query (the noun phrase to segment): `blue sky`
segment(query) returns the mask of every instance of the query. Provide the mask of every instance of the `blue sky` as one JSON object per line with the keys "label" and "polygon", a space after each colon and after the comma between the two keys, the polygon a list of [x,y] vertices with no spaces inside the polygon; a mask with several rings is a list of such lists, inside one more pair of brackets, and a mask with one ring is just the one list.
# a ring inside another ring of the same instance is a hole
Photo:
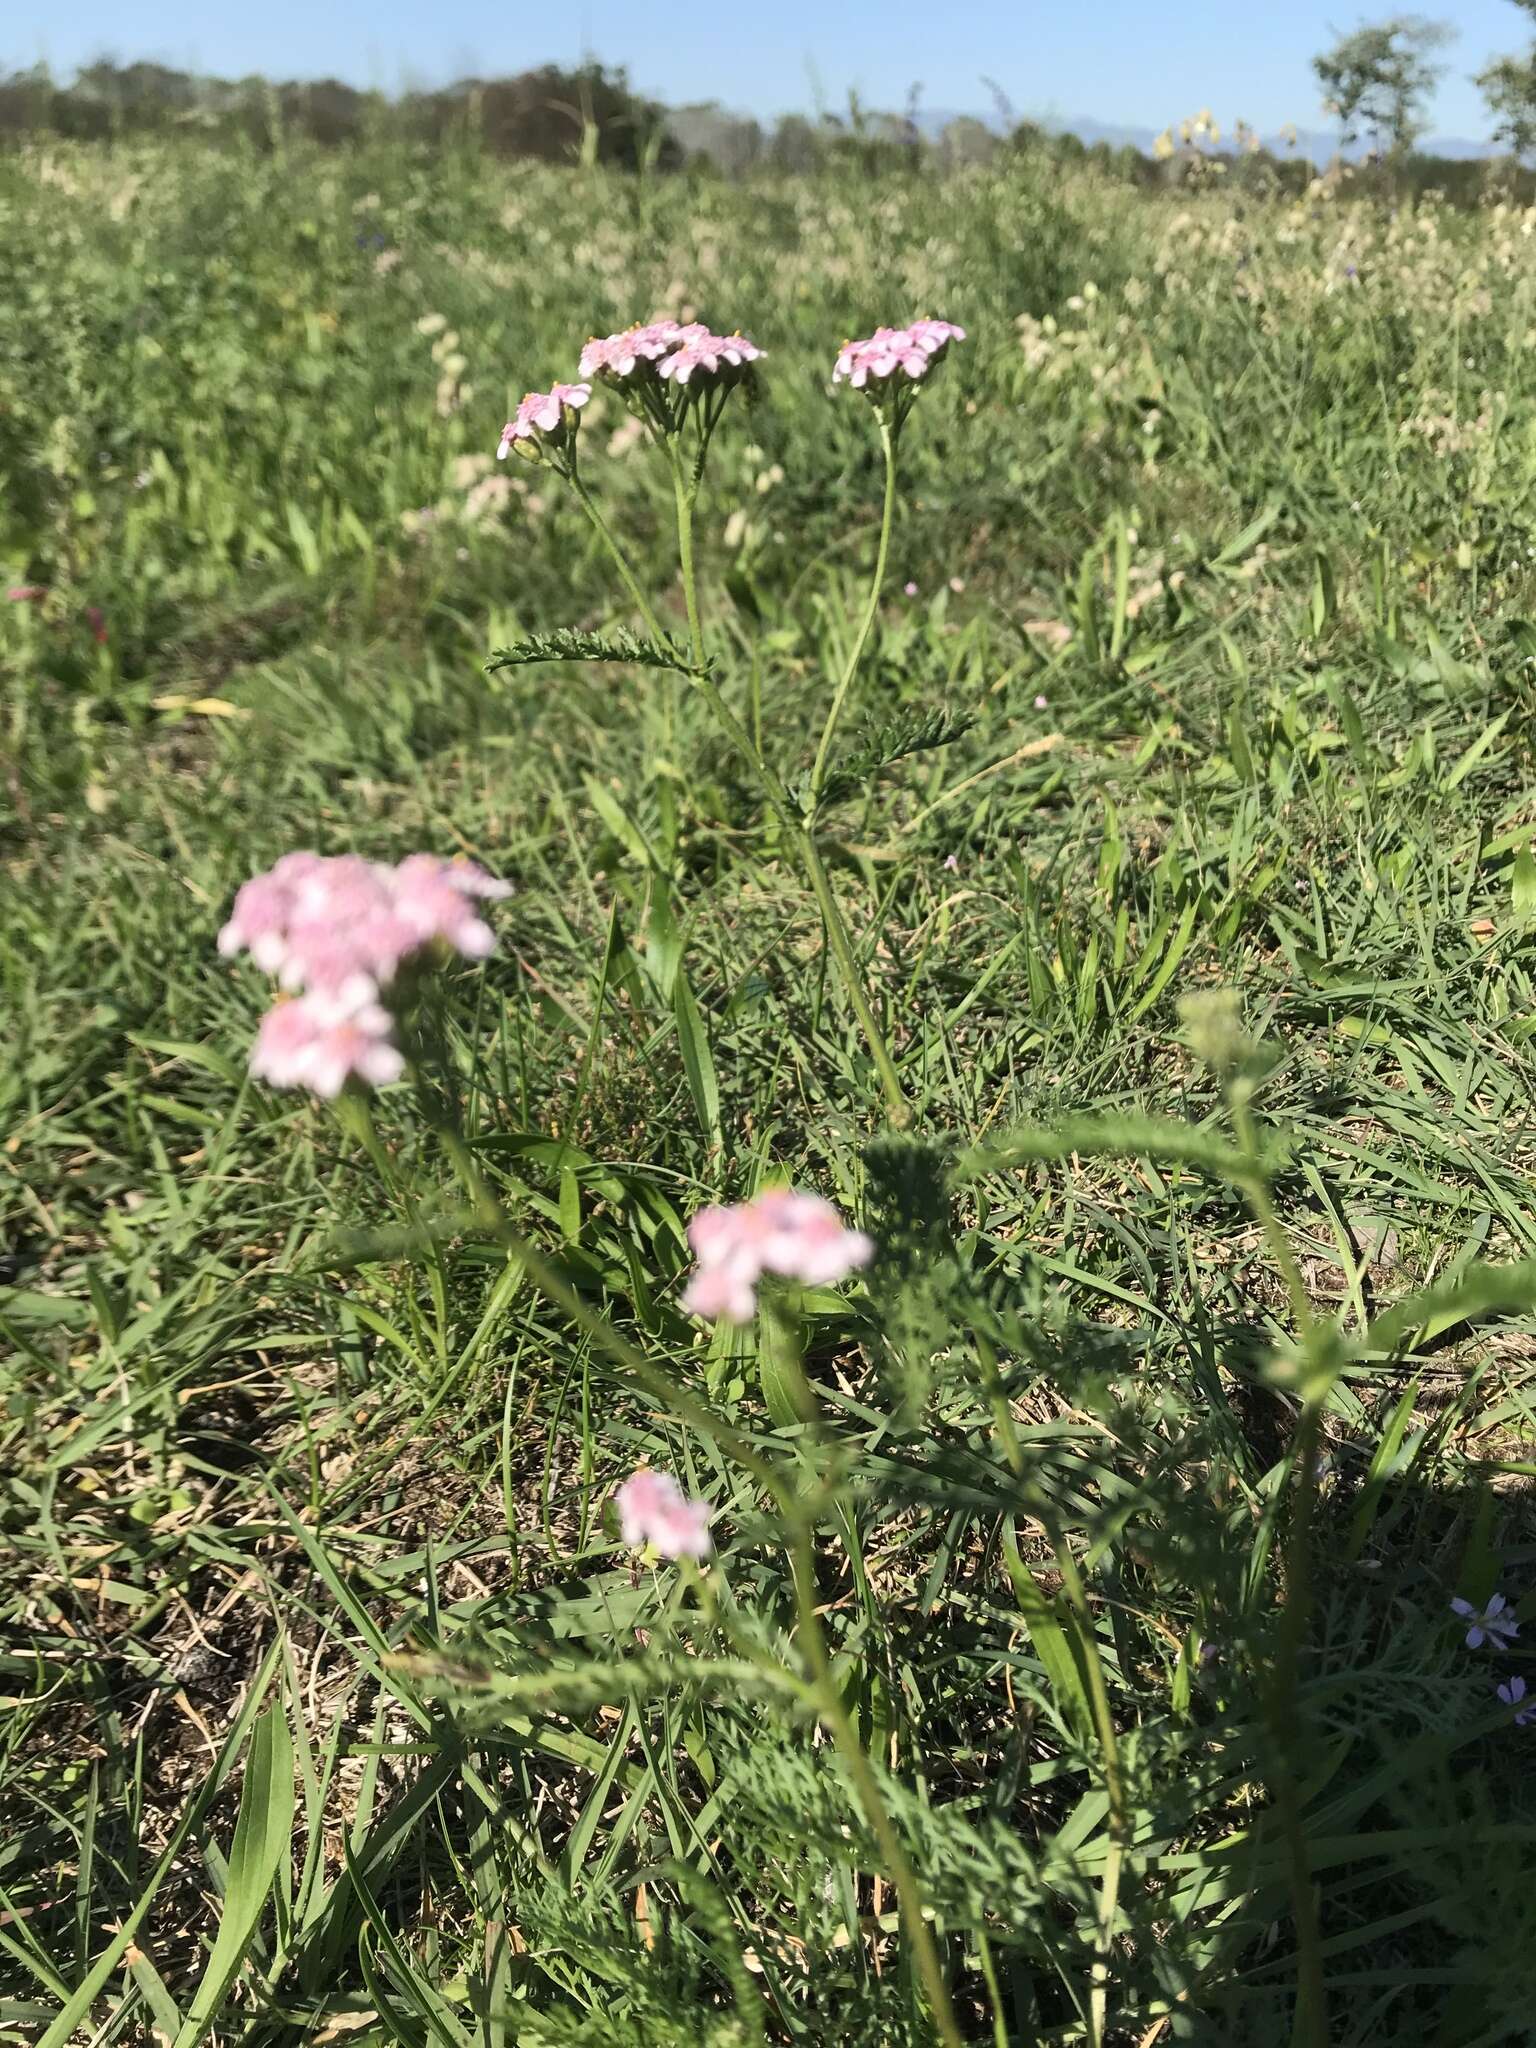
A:
{"label": "blue sky", "polygon": [[[19,65],[43,57],[61,71],[102,52],[147,57],[228,75],[257,70],[284,76],[334,75],[391,89],[410,79],[437,82],[472,69],[488,75],[576,57],[584,50],[626,68],[638,86],[671,101],[710,98],[762,115],[811,104],[817,93],[837,104],[851,85],[874,105],[899,105],[916,79],[928,107],[983,109],[989,102],[982,74],[998,80],[1020,113],[1159,126],[1208,104],[1226,126],[1240,116],[1261,128],[1322,125],[1308,58],[1362,16],[1359,7],[1311,0],[1191,0],[1159,9],[1141,0],[1098,0],[1091,6],[1063,6],[1059,0],[888,1],[878,8],[834,8],[819,0],[774,0],[767,6],[646,7],[635,0],[577,0],[570,8],[527,7],[505,0],[264,0],[249,9],[208,9],[205,0],[73,0],[56,15],[40,8],[27,23],[24,0],[13,0],[0,31],[0,59]],[[1486,131],[1481,101],[1469,79],[1493,54],[1516,50],[1530,36],[1530,18],[1507,0],[1420,0],[1422,11],[1450,20],[1459,31],[1431,117],[1436,132],[1477,137]],[[1393,12],[1397,0],[1377,0],[1369,14]]]}

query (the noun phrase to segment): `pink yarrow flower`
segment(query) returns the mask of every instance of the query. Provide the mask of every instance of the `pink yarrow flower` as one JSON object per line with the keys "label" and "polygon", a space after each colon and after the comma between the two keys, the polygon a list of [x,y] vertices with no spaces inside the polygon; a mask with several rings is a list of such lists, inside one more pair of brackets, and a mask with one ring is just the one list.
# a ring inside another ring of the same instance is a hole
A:
{"label": "pink yarrow flower", "polygon": [[848,1228],[833,1205],[816,1195],[790,1189],[771,1189],[745,1204],[709,1207],[692,1218],[687,1233],[698,1265],[681,1299],[685,1309],[704,1318],[746,1322],[755,1313],[757,1283],[766,1272],[813,1286],[833,1285],[869,1262],[875,1247],[865,1234]]}
{"label": "pink yarrow flower", "polygon": [[670,1475],[643,1466],[618,1488],[615,1497],[624,1543],[637,1547],[648,1544],[663,1557],[674,1559],[685,1556],[703,1561],[714,1549],[708,1526],[713,1512],[706,1501],[688,1498]]}
{"label": "pink yarrow flower", "polygon": [[847,381],[856,389],[886,382],[900,372],[913,382],[925,376],[932,362],[945,351],[951,339],[965,339],[964,330],[948,322],[924,320],[903,328],[880,327],[867,339],[846,342],[835,360],[833,383]]}
{"label": "pink yarrow flower", "polygon": [[707,327],[694,323],[678,330],[673,349],[659,365],[662,378],[686,386],[696,370],[715,375],[721,368],[740,369],[762,358],[767,354],[748,338],[739,333],[724,337],[713,334]]}
{"label": "pink yarrow flower", "polygon": [[575,423],[569,416],[587,404],[592,394],[589,383],[562,384],[557,382],[548,393],[528,393],[519,404],[513,419],[504,426],[497,452],[498,459],[504,459],[514,442],[549,436]]}
{"label": "pink yarrow flower", "polygon": [[932,319],[922,319],[909,324],[907,331],[915,345],[931,357],[943,352],[951,341],[966,340],[966,331],[954,323]]}
{"label": "pink yarrow flower", "polygon": [[685,331],[676,321],[664,319],[629,328],[606,337],[592,337],[582,349],[578,371],[584,380],[600,374],[617,381],[628,379],[641,364],[653,364],[678,343]]}
{"label": "pink yarrow flower", "polygon": [[392,1037],[393,1020],[380,1003],[352,1005],[318,993],[280,1001],[263,1019],[250,1060],[251,1074],[277,1088],[305,1088],[324,1098],[335,1098],[353,1078],[370,1087],[384,1086],[400,1078],[405,1062]]}
{"label": "pink yarrow flower", "polygon": [[470,862],[416,853],[392,867],[353,856],[324,857],[302,850],[282,857],[268,873],[250,879],[239,891],[230,917],[218,935],[218,949],[226,957],[248,951],[257,966],[277,977],[289,990],[315,992],[354,1007],[372,1000],[389,987],[409,958],[436,942],[467,958],[482,959],[494,949],[494,935],[477,910],[477,902],[505,897],[511,889]]}
{"label": "pink yarrow flower", "polygon": [[394,914],[413,935],[413,947],[441,940],[463,957],[482,960],[495,949],[495,934],[474,907],[477,900],[499,900],[510,894],[510,887],[467,862],[458,862],[430,854],[417,854],[404,858],[391,873]]}

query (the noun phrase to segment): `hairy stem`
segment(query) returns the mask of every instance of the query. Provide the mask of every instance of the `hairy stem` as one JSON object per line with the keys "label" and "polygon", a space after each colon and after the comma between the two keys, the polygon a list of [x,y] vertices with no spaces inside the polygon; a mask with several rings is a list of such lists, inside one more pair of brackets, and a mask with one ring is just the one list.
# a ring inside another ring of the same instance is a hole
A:
{"label": "hairy stem", "polygon": [[799,1508],[793,1514],[791,1556],[802,1645],[810,1670],[819,1713],[852,1778],[858,1799],[889,1871],[918,1972],[925,1989],[938,2036],[950,2048],[964,2048],[933,1933],[927,1922],[919,1880],[903,1849],[873,1769],[838,1689],[815,1600],[814,1557],[809,1526]]}
{"label": "hairy stem", "polygon": [[870,590],[862,618],[835,691],[813,765],[810,788],[813,809],[824,782],[831,746],[845,702],[875,621],[884,582],[896,499],[896,437],[890,421],[882,414],[876,414],[884,456],[884,490],[880,533]]}
{"label": "hairy stem", "polygon": [[697,493],[697,480],[685,477],[679,463],[674,459],[673,469],[679,554],[694,665],[701,669],[706,665],[697,593],[693,545],[693,509]]}
{"label": "hairy stem", "polygon": [[1300,1659],[1311,1608],[1311,1528],[1316,1496],[1316,1461],[1324,1398],[1307,1396],[1296,1432],[1293,1461],[1296,1467],[1295,1497],[1286,1549],[1286,1586],[1277,1653],[1268,1693],[1270,1732],[1280,1763],[1276,1794],[1286,1846],[1297,1946],[1297,1987],[1292,2032],[1293,2048],[1326,2048],[1329,2036],[1317,1896],[1299,1793],[1303,1756],[1299,1679]]}
{"label": "hairy stem", "polygon": [[1293,2048],[1327,2048],[1328,2022],[1318,1906],[1299,1794],[1304,1748],[1300,1695],[1300,1662],[1311,1610],[1312,1586],[1311,1531],[1316,1494],[1316,1456],[1329,1379],[1322,1352],[1328,1329],[1315,1318],[1302,1276],[1275,1208],[1248,1098],[1234,1090],[1231,1106],[1234,1129],[1250,1170],[1243,1189],[1286,1285],[1302,1353],[1302,1406],[1292,1445],[1295,1492],[1285,1550],[1285,1600],[1265,1703],[1276,1764],[1273,1788],[1286,1847],[1290,1893],[1297,1945],[1297,1984],[1292,2031]]}
{"label": "hairy stem", "polygon": [[[859,965],[810,827],[799,825],[788,789],[768,763],[743,722],[727,707],[706,667],[693,547],[693,510],[698,488],[697,466],[690,476],[674,451],[672,460],[679,552],[693,661],[700,673],[697,680],[715,718],[754,769],[782,824],[794,833],[815,895],[834,959],[874,1061],[887,1102],[891,1122],[899,1127],[909,1122],[911,1114],[894,1063],[873,1010]],[[883,565],[891,502],[888,473],[886,533],[880,554]]]}
{"label": "hairy stem", "polygon": [[574,466],[568,471],[568,479],[592,526],[612,560],[630,597],[654,640],[664,645],[667,639],[651,605],[618,544],[581,477]]}
{"label": "hairy stem", "polygon": [[1106,2037],[1110,1972],[1121,1875],[1131,1835],[1131,1823],[1110,1699],[1084,1584],[1065,1534],[1051,1546],[1063,1581],[1063,1591],[1075,1615],[1081,1639],[1090,1710],[1101,1752],[1107,1801],[1109,1844],[1100,1886],[1100,1919],[1098,1952],[1092,1968],[1090,1992],[1090,2041],[1093,2048],[1103,2048]]}
{"label": "hairy stem", "polygon": [[811,828],[807,826],[800,834],[802,853],[833,955],[877,1070],[886,1099],[891,1125],[902,1129],[910,1123],[912,1114],[892,1057],[870,1001],[863,976]]}
{"label": "hairy stem", "polygon": [[[1046,1528],[1063,1583],[1063,1592],[1076,1617],[1082,1644],[1090,1712],[1100,1746],[1104,1770],[1110,1841],[1101,1882],[1099,1951],[1093,1965],[1090,1992],[1090,2040],[1094,2048],[1101,2048],[1105,2038],[1114,1924],[1125,1854],[1130,1841],[1131,1823],[1111,1705],[1082,1578],[1064,1534],[1055,1532],[1041,1502],[1030,1500],[1031,1510]],[[1023,1483],[1026,1472],[1024,1456],[991,1340],[978,1331],[974,1338],[983,1380],[1010,1470]],[[1019,1558],[1010,1516],[1003,1537],[1014,1565],[1021,1571],[1027,1569]]]}

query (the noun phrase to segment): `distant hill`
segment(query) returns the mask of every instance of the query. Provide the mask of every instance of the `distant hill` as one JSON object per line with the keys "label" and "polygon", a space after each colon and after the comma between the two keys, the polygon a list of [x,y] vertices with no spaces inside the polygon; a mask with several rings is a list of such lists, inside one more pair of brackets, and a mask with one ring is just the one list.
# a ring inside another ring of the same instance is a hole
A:
{"label": "distant hill", "polygon": [[[1149,155],[1161,130],[1150,127],[1102,122],[1091,117],[1066,118],[1020,111],[1015,118],[1020,121],[1034,120],[1049,133],[1073,133],[1089,147],[1101,142],[1115,148],[1130,145]],[[1294,155],[1325,163],[1339,152],[1338,138],[1333,130],[1298,130],[1294,146],[1276,134],[1262,136],[1263,145],[1278,156]],[[920,109],[915,120],[924,136],[934,137],[955,120],[978,120],[996,132],[1004,132],[1006,125],[996,111],[945,109]],[[1452,136],[1428,136],[1418,145],[1420,153],[1460,161],[1478,160],[1494,153],[1491,142]],[[1345,154],[1358,157],[1368,153],[1362,144]]]}

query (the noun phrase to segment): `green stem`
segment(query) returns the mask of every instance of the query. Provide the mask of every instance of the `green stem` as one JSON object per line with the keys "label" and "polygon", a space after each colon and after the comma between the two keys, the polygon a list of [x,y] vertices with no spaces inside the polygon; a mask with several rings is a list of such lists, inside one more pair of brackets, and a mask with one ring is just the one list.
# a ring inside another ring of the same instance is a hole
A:
{"label": "green stem", "polygon": [[797,815],[786,786],[771,768],[743,722],[729,709],[709,673],[704,647],[693,544],[693,511],[698,489],[698,470],[689,478],[675,446],[669,441],[665,447],[673,475],[679,554],[695,679],[714,717],[757,776],[781,823],[793,830]]}
{"label": "green stem", "polygon": [[884,582],[896,499],[896,437],[890,421],[882,414],[876,414],[884,455],[884,491],[880,534],[870,590],[863,616],[833,697],[812,770],[810,788],[813,809],[824,782],[830,749],[844,704],[876,618]]}
{"label": "green stem", "polygon": [[[673,474],[680,564],[697,682],[716,719],[755,771],[781,823],[796,837],[841,978],[865,1036],[885,1093],[891,1124],[901,1128],[912,1116],[894,1063],[869,1000],[862,974],[810,827],[800,825],[789,791],[755,744],[748,729],[727,706],[707,669],[698,599],[693,543],[693,510],[698,490],[698,466],[688,475],[675,449],[669,449]],[[891,468],[888,464],[887,508],[876,587],[883,572],[892,503]],[[873,610],[872,606],[859,641],[866,637]],[[889,449],[893,448],[887,427],[881,426]]]}
{"label": "green stem", "polygon": [[[1030,1509],[1046,1528],[1063,1583],[1063,1592],[1074,1614],[1082,1644],[1090,1712],[1101,1749],[1109,1814],[1109,1846],[1101,1879],[1099,1949],[1092,1968],[1090,1995],[1090,2042],[1099,2048],[1105,2039],[1110,1965],[1120,1882],[1131,1830],[1116,1729],[1083,1581],[1065,1535],[1056,1533],[1039,1502],[1030,1500]],[[1021,1482],[1025,1477],[1025,1458],[991,1341],[977,1330],[975,1341],[985,1386],[1010,1469]],[[1018,1553],[1011,1515],[1005,1525],[1004,1540],[1009,1549],[1010,1569],[1027,1570]]]}
{"label": "green stem", "polygon": [[1106,2039],[1109,1981],[1120,1880],[1131,1830],[1118,1744],[1106,1680],[1083,1581],[1064,1533],[1052,1546],[1067,1601],[1075,1614],[1084,1652],[1083,1661],[1092,1718],[1101,1749],[1109,1816],[1109,1846],[1101,1879],[1099,1944],[1091,1975],[1090,2002],[1090,2041],[1093,2048],[1102,2048]]}
{"label": "green stem", "polygon": [[697,482],[685,476],[681,464],[674,453],[672,463],[680,564],[694,665],[701,669],[706,665],[700,613],[698,603],[693,541],[693,510],[697,494]]}
{"label": "green stem", "polygon": [[978,1928],[976,1934],[979,1961],[984,1980],[987,1986],[993,2018],[993,2033],[995,2048],[1011,2048],[1003,2010],[1001,1989],[991,1951],[985,1932]]}
{"label": "green stem", "polygon": [[1234,1089],[1230,1104],[1234,1129],[1250,1170],[1243,1189],[1286,1284],[1302,1352],[1302,1406],[1292,1446],[1297,1485],[1285,1551],[1285,1599],[1266,1703],[1271,1743],[1277,1763],[1273,1786],[1287,1853],[1289,1884],[1297,1944],[1297,1984],[1292,2031],[1293,2048],[1327,2048],[1328,2023],[1318,1904],[1298,1790],[1304,1751],[1300,1690],[1300,1661],[1312,1604],[1311,1532],[1316,1493],[1317,1446],[1331,1378],[1319,1353],[1329,1333],[1314,1315],[1302,1276],[1274,1207],[1248,1100]]}
{"label": "green stem", "polygon": [[1309,1297],[1287,1237],[1274,1208],[1251,1110],[1245,1098],[1235,1096],[1231,1105],[1234,1130],[1250,1170],[1241,1187],[1256,1218],[1285,1284],[1299,1338],[1305,1343],[1315,1326]]}
{"label": "green stem", "polygon": [[866,991],[866,986],[812,831],[808,826],[800,834],[802,853],[823,920],[826,933],[850,1001],[860,1022],[886,1097],[889,1119],[894,1128],[905,1128],[913,1116],[892,1057]]}
{"label": "green stem", "polygon": [[838,1689],[815,1600],[814,1557],[809,1528],[798,1508],[791,1519],[791,1556],[800,1632],[820,1715],[851,1776],[860,1803],[894,1884],[901,1915],[938,2032],[947,2048],[964,2048],[933,1934],[927,1922],[919,1880],[902,1847],[872,1767]]}
{"label": "green stem", "polygon": [[667,637],[627,560],[574,465],[567,473],[569,481],[590,522],[618,571],[628,593],[652,637],[665,646]]}
{"label": "green stem", "polygon": [[1306,1396],[1295,1436],[1296,1491],[1286,1549],[1285,1603],[1268,1701],[1271,1739],[1280,1763],[1276,1794],[1286,1846],[1297,1943],[1297,1988],[1292,2033],[1293,2048],[1326,2048],[1329,2036],[1318,1904],[1298,1791],[1303,1755],[1299,1675],[1300,1658],[1311,1607],[1311,1530],[1316,1494],[1315,1468],[1325,1394]]}

